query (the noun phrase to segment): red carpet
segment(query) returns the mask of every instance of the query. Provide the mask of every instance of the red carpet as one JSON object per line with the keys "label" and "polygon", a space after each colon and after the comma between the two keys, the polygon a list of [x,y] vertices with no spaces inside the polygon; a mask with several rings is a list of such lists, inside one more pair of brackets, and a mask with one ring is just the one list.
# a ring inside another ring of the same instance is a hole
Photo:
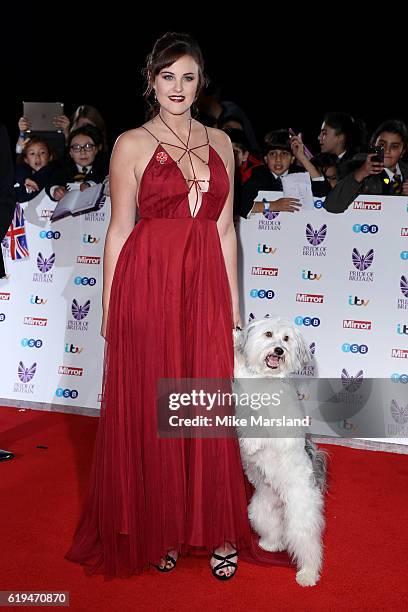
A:
{"label": "red carpet", "polygon": [[[82,568],[64,559],[77,519],[89,469],[97,419],[88,417],[0,407],[0,448],[11,450],[17,455],[14,460],[0,463],[0,590],[70,591],[70,611],[110,610],[129,611],[221,609],[231,611],[241,610],[312,611],[402,610],[408,608],[408,537],[407,520],[408,498],[408,456],[325,445],[330,454],[330,490],[326,504],[325,559],[322,578],[316,587],[302,588],[296,584],[294,570],[287,568],[265,568],[241,562],[237,576],[229,583],[219,583],[210,574],[205,557],[183,558],[174,573],[163,575],[153,569],[127,580],[106,581],[100,576],[87,578]],[[38,444],[49,448],[37,448]]]}

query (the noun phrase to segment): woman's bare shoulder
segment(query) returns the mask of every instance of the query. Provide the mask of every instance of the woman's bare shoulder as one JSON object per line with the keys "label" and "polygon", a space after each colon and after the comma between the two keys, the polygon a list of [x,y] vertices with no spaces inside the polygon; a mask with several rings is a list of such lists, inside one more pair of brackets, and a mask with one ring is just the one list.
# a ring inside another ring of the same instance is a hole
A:
{"label": "woman's bare shoulder", "polygon": [[152,136],[142,127],[138,127],[127,131],[122,133],[116,140],[115,147],[119,145],[122,147],[130,147],[134,146],[141,147],[145,144],[152,140]]}

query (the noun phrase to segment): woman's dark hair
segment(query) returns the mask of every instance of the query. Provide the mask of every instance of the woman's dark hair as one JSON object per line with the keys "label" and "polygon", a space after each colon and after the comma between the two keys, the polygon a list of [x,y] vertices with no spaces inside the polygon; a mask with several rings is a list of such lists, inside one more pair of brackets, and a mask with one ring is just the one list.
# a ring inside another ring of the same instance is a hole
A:
{"label": "woman's dark hair", "polygon": [[78,129],[78,121],[82,118],[90,121],[90,125],[96,126],[100,131],[102,135],[103,139],[103,146],[104,150],[107,150],[107,144],[106,125],[104,120],[102,116],[98,110],[94,107],[90,105],[80,105],[76,110],[71,119],[71,131]]}
{"label": "woman's dark hair", "polygon": [[408,131],[407,127],[403,121],[395,119],[389,119],[381,124],[377,127],[372,135],[370,140],[370,144],[374,144],[379,136],[383,132],[388,132],[398,134],[401,136],[404,145],[404,149],[408,147]]}
{"label": "woman's dark hair", "polygon": [[202,53],[197,43],[189,34],[181,33],[168,32],[161,37],[155,42],[152,52],[148,55],[146,66],[143,71],[145,77],[147,81],[147,86],[144,95],[146,101],[149,108],[148,112],[151,117],[158,113],[159,106],[156,100],[151,100],[153,92],[153,83],[156,76],[165,68],[171,65],[181,57],[185,55],[191,56],[198,65],[198,82],[196,96],[198,96],[201,90],[206,86],[207,78],[204,72],[204,62]]}
{"label": "woman's dark hair", "polygon": [[87,136],[92,139],[93,143],[98,147],[99,145],[103,145],[103,137],[101,132],[98,128],[94,126],[89,124],[90,125],[85,125],[74,130],[70,132],[67,141],[68,150],[74,137],[81,134]]}
{"label": "woman's dark hair", "polygon": [[366,128],[364,122],[357,118],[356,118],[345,112],[327,112],[324,117],[324,123],[335,130],[336,135],[344,134],[345,138],[345,148],[350,151],[357,152],[364,148],[366,141]]}

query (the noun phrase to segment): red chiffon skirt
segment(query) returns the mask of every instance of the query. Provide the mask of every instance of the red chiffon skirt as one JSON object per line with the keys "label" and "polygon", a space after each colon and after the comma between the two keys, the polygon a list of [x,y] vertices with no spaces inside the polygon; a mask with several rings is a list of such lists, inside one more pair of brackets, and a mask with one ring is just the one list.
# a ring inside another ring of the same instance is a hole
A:
{"label": "red chiffon skirt", "polygon": [[215,219],[185,218],[142,218],[123,247],[117,263],[111,291],[105,358],[102,406],[88,493],[83,511],[67,559],[86,565],[90,573],[101,573],[107,576],[130,576],[159,561],[168,550],[176,549],[183,555],[193,551],[211,552],[228,541],[237,546],[241,559],[273,565],[289,565],[286,553],[267,553],[257,547],[257,538],[251,531],[247,513],[250,490],[242,469],[238,440],[234,437],[216,438],[163,438],[158,435],[156,403],[156,383],[158,378],[231,378],[233,371],[232,321],[229,286]]}

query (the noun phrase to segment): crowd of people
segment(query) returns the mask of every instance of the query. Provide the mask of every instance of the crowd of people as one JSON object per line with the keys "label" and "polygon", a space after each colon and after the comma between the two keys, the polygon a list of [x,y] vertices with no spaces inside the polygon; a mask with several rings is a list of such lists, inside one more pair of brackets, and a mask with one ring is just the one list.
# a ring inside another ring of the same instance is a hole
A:
{"label": "crowd of people", "polygon": [[[310,176],[313,195],[326,198],[325,208],[331,212],[343,212],[359,193],[391,195],[408,194],[408,169],[403,160],[408,142],[408,129],[400,119],[391,119],[379,125],[368,140],[364,123],[346,112],[329,112],[324,115],[319,133],[316,139],[320,152],[312,156],[302,140],[302,134],[296,134],[289,128],[274,129],[265,134],[260,146],[250,121],[238,105],[229,101],[222,101],[218,90],[206,88],[197,101],[197,117],[205,125],[222,129],[230,138],[235,158],[234,203],[234,215],[246,218],[252,209],[258,191],[282,191],[282,178],[291,173],[306,172]],[[54,123],[64,139],[65,154],[59,157],[48,140],[39,133],[32,132],[29,117],[21,117],[18,123],[19,135],[16,145],[15,193],[18,202],[32,200],[43,188],[53,201],[61,199],[67,190],[74,188],[84,189],[104,180],[108,173],[110,152],[108,144],[106,122],[94,106],[80,105],[70,119],[64,115],[55,117]],[[269,204],[269,210],[292,212],[298,211],[302,204],[294,198],[281,197]],[[380,147],[380,158],[371,147]]]}

